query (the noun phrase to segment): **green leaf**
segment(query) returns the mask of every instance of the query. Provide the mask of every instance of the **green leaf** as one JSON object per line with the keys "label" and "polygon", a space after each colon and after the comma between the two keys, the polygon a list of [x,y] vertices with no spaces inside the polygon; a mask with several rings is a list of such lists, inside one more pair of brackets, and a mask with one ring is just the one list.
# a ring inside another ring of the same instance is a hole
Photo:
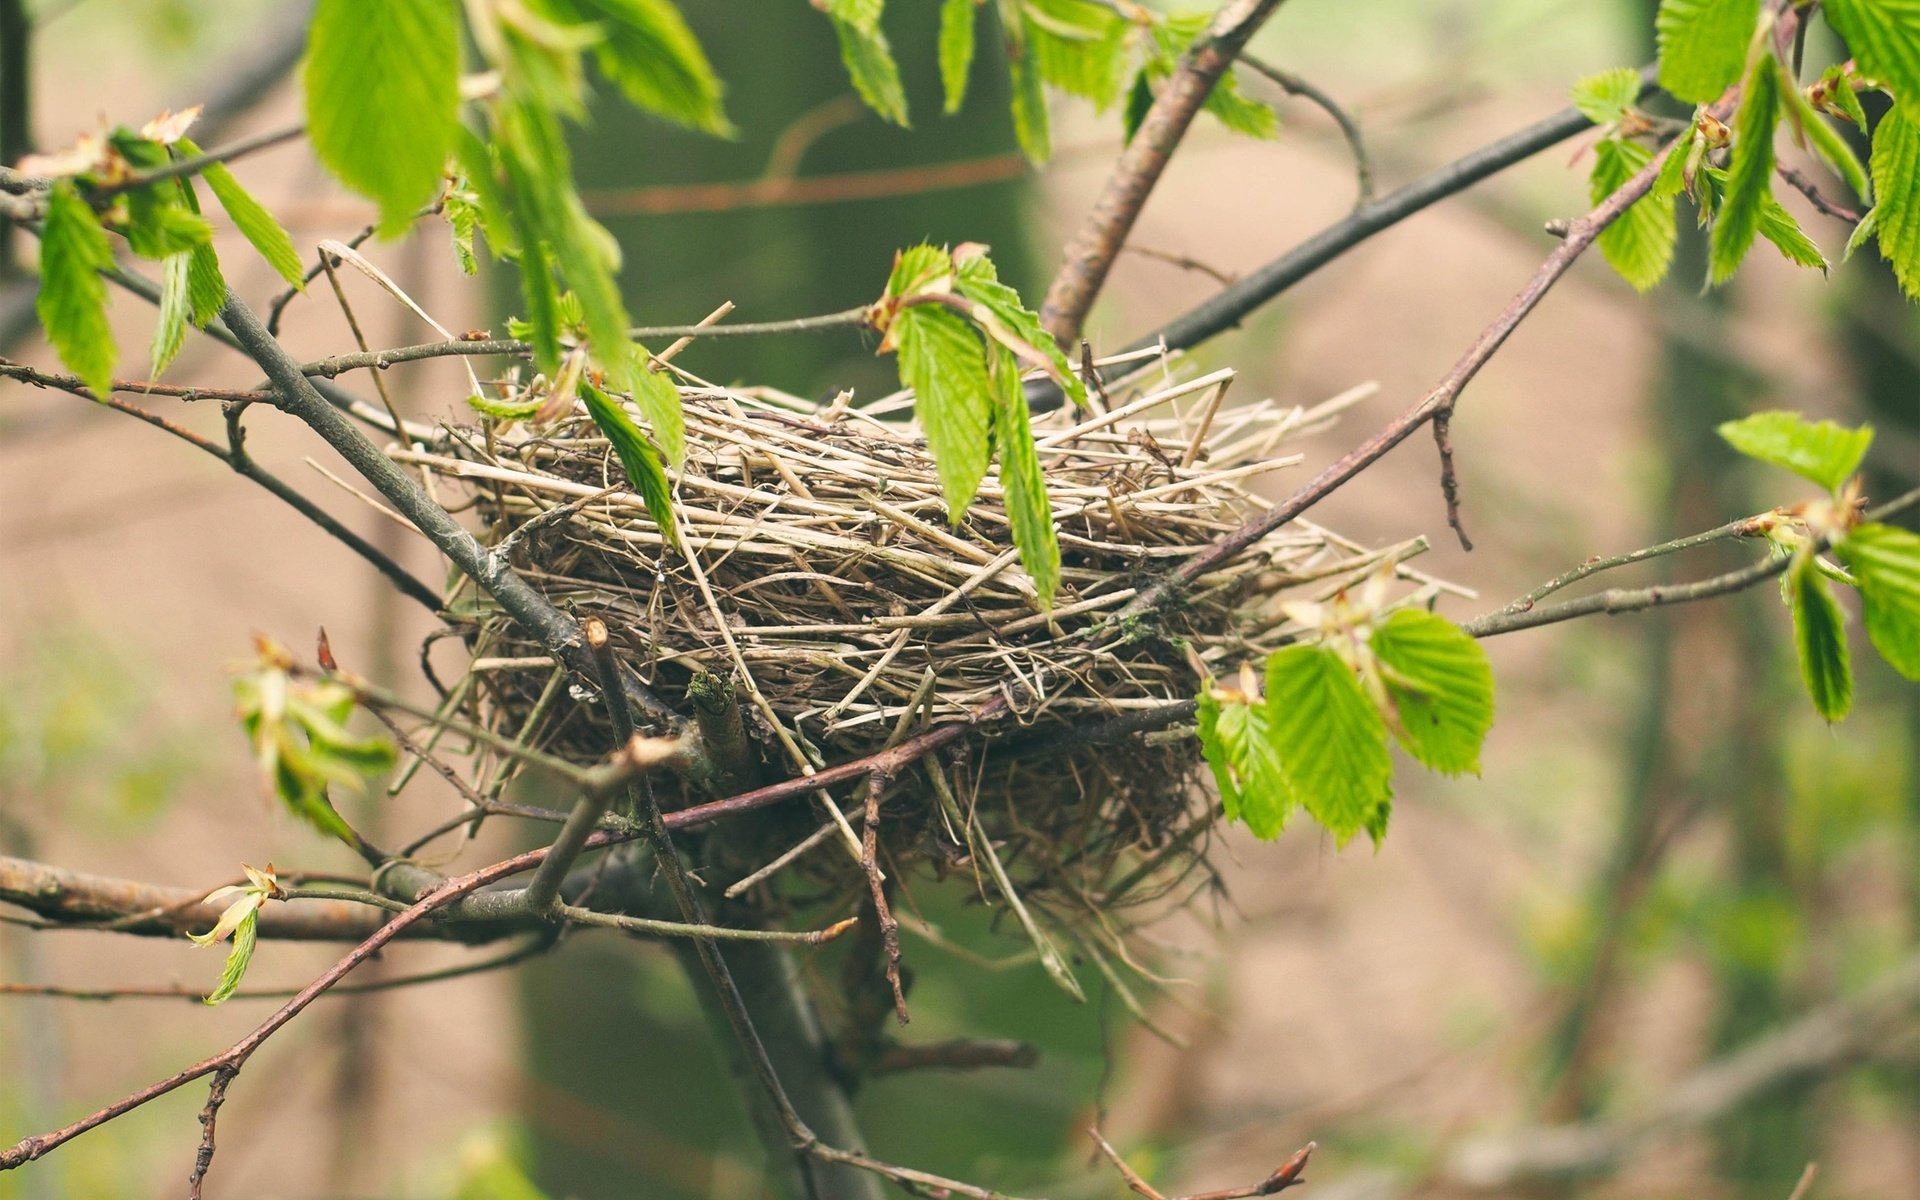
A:
{"label": "green leaf", "polygon": [[992,357],[993,435],[1000,461],[1000,478],[1012,534],[1021,562],[1037,589],[1043,608],[1050,609],[1060,583],[1061,559],[1044,474],[1036,449],[1020,368],[1010,351],[996,347]]}
{"label": "green leaf", "polygon": [[1700,133],[1696,126],[1676,141],[1663,163],[1649,196],[1656,201],[1669,201],[1679,196],[1687,187],[1688,162],[1694,149],[1700,143]]}
{"label": "green leaf", "polygon": [[1275,754],[1265,707],[1233,692],[1224,702],[1211,687],[1197,697],[1197,726],[1204,756],[1218,785],[1226,818],[1244,823],[1257,838],[1270,841],[1279,835],[1297,804]]}
{"label": "green leaf", "polygon": [[1341,846],[1364,829],[1378,842],[1385,829],[1391,806],[1391,768],[1384,721],[1367,697],[1355,673],[1333,650],[1323,646],[1291,646],[1278,651],[1268,660],[1266,705],[1269,738],[1293,795]]}
{"label": "green leaf", "polygon": [[1717,285],[1731,276],[1750,248],[1759,229],[1765,202],[1771,198],[1771,178],[1775,164],[1774,131],[1778,119],[1782,72],[1776,60],[1768,53],[1759,56],[1748,76],[1733,124],[1734,135],[1726,189],[1713,225],[1710,241],[1710,280]]}
{"label": "green leaf", "polygon": [[207,1006],[218,1005],[231,997],[238,988],[249,966],[256,947],[259,911],[256,907],[245,916],[234,930],[220,980],[214,990],[203,999]]}
{"label": "green leaf", "polygon": [[304,70],[308,131],[315,153],[344,183],[379,203],[382,236],[392,236],[405,230],[417,209],[432,199],[459,128],[460,21],[453,0],[319,0],[311,22]]}
{"label": "green leaf", "polygon": [[470,276],[476,274],[478,266],[475,247],[475,238],[480,226],[480,213],[474,192],[466,189],[464,177],[448,190],[442,214],[450,227],[452,248],[462,273]]}
{"label": "green leaf", "polygon": [[1805,233],[1793,216],[1776,200],[1769,196],[1763,205],[1758,233],[1774,245],[1789,261],[1825,272],[1829,264],[1821,250]]}
{"label": "green leaf", "polygon": [[950,115],[959,111],[965,100],[975,51],[976,11],[973,0],[943,0],[941,11],[938,53],[944,96],[944,111]]}
{"label": "green leaf", "polygon": [[951,523],[962,521],[987,469],[990,453],[989,430],[994,403],[983,344],[965,318],[934,304],[904,308],[895,319],[889,335],[896,345],[901,381],[916,392],[916,408],[936,464]]}
{"label": "green leaf", "polygon": [[1372,634],[1368,643],[1384,670],[1387,692],[1397,708],[1396,738],[1419,761],[1433,770],[1452,775],[1480,772],[1479,752],[1494,718],[1493,674],[1478,643],[1450,621],[1426,611],[1403,609],[1392,613]]}
{"label": "green leaf", "polygon": [[1632,68],[1617,68],[1582,79],[1574,85],[1571,95],[1572,104],[1595,125],[1606,126],[1619,122],[1637,99],[1641,85],[1639,72]]}
{"label": "green leaf", "polygon": [[1911,99],[1904,99],[1883,116],[1874,132],[1870,158],[1870,166],[1877,202],[1872,214],[1881,252],[1903,290],[1912,299],[1920,299],[1920,87],[1916,87]]}
{"label": "green leaf", "polygon": [[1888,82],[1899,100],[1908,103],[1920,102],[1920,0],[1827,0],[1821,7],[1829,22],[1845,40],[1861,74]]}
{"label": "green leaf", "polygon": [[1876,233],[1878,221],[1878,211],[1877,207],[1868,210],[1850,233],[1843,251],[1843,261],[1848,261]]}
{"label": "green leaf", "polygon": [[1739,78],[1758,19],[1760,0],[1661,0],[1656,22],[1659,56],[1659,83],[1678,99],[1696,103],[1710,103]]}
{"label": "green leaf", "polygon": [[185,206],[180,200],[181,192],[175,181],[169,180],[159,185],[135,190],[127,194],[128,218],[125,231],[129,246],[135,253],[150,259],[161,260],[211,242],[212,227],[203,216]]}
{"label": "green leaf", "polygon": [[855,90],[868,107],[885,120],[902,128],[910,127],[907,99],[898,69],[885,35],[876,22],[868,30],[856,22],[836,17],[830,7],[829,12],[838,40],[843,63]]}
{"label": "green leaf", "polygon": [[1859,101],[1855,85],[1860,80],[1856,64],[1847,62],[1832,64],[1822,75],[1820,81],[1827,88],[1827,105],[1863,133],[1867,130],[1868,123],[1864,110]]}
{"label": "green leaf", "polygon": [[671,491],[660,455],[621,406],[592,383],[583,380],[578,387],[594,422],[611,443],[629,481],[641,495],[651,517],[669,545],[678,548],[680,544],[672,509]]}
{"label": "green leaf", "polygon": [[[296,288],[304,289],[304,264],[289,235],[273,216],[246,190],[223,164],[214,163],[202,171],[203,178],[236,227],[280,277]],[[200,152],[191,141],[183,139],[180,146],[189,156]]]}
{"label": "green leaf", "polygon": [[[190,318],[195,325],[203,328],[218,315],[226,302],[227,288],[216,254],[210,243],[194,246],[190,254],[188,289],[190,304]],[[181,190],[187,207],[196,214],[201,211],[196,189],[191,180],[181,179]]]}
{"label": "green leaf", "polygon": [[1023,9],[1029,19],[1026,28],[1026,43],[1036,70],[1046,83],[1092,102],[1101,111],[1111,106],[1121,93],[1129,22],[1111,10],[1084,0],[1028,0]]}
{"label": "green leaf", "polygon": [[1835,551],[1854,574],[1863,602],[1865,626],[1871,642],[1883,658],[1906,679],[1920,681],[1920,534],[1884,524],[1866,523],[1853,530]]}
{"label": "green leaf", "polygon": [[819,4],[831,19],[849,24],[861,33],[870,35],[878,32],[884,12],[886,0],[824,0]]}
{"label": "green leaf", "polygon": [[1085,384],[1075,373],[1057,341],[1045,331],[1037,314],[1026,308],[1017,291],[999,280],[994,266],[984,253],[960,260],[955,266],[954,287],[964,297],[985,308],[993,320],[1027,349],[1015,351],[1029,361],[1036,355],[1051,363],[1067,397],[1077,406],[1087,403]]}
{"label": "green leaf", "polygon": [[1204,103],[1202,110],[1217,118],[1227,129],[1247,136],[1271,140],[1279,135],[1279,120],[1277,112],[1270,106],[1247,96],[1240,88],[1237,73],[1231,70],[1220,78]]}
{"label": "green leaf", "polygon": [[150,346],[151,378],[159,379],[183,346],[192,303],[191,292],[192,255],[191,251],[174,255],[164,260],[157,321]]}
{"label": "green leaf", "polygon": [[667,0],[565,0],[567,7],[578,13],[581,20],[597,22],[605,38],[593,49],[599,69],[635,106],[683,126],[720,137],[733,137],[737,132],[723,110],[724,89],[705,53],[678,8]]}
{"label": "green leaf", "polygon": [[543,398],[517,402],[500,401],[480,394],[466,396],[466,403],[476,412],[502,421],[517,421],[526,420],[534,416],[544,404]]}
{"label": "green leaf", "polygon": [[[1022,18],[1024,28],[1019,24],[1011,26],[1006,48],[1012,88],[1011,108],[1017,140],[1028,159],[1035,164],[1044,164],[1051,156],[1051,131],[1041,71],[1035,61],[1032,45],[1031,23]],[[1010,35],[1013,29],[1022,29],[1018,36]]]}
{"label": "green leaf", "polygon": [[[1662,199],[1650,194],[1636,201],[1599,235],[1598,243],[1606,259],[1637,291],[1646,292],[1663,280],[1672,261],[1677,234],[1677,222],[1672,197]],[[1637,143],[1608,137],[1595,144],[1595,161],[1590,181],[1590,196],[1597,205],[1653,160],[1652,151]]]}
{"label": "green leaf", "polygon": [[94,212],[68,179],[60,179],[50,188],[41,235],[40,280],[36,309],[49,340],[63,362],[101,401],[110,395],[117,352],[106,314],[106,285],[99,272],[114,265],[106,234]]}
{"label": "green leaf", "polygon": [[884,290],[885,297],[896,298],[945,289],[956,270],[951,254],[946,249],[926,243],[920,243],[896,253],[895,261]]}
{"label": "green leaf", "polygon": [[666,372],[642,369],[632,391],[636,405],[645,417],[668,463],[676,467],[680,466],[685,456],[685,417],[679,392]]}
{"label": "green leaf", "polygon": [[1844,719],[1852,704],[1852,680],[1842,615],[1824,577],[1815,569],[1813,555],[1803,555],[1790,569],[1792,608],[1801,673],[1817,712],[1830,723]]}
{"label": "green leaf", "polygon": [[1719,425],[1718,432],[1736,451],[1759,461],[1782,467],[1835,492],[1855,471],[1875,436],[1871,426],[1850,429],[1831,421],[1810,422],[1797,413],[1773,409]]}
{"label": "green leaf", "polygon": [[1156,97],[1150,82],[1148,72],[1142,70],[1136,74],[1129,88],[1125,107],[1123,111],[1123,140],[1129,143],[1155,101]]}

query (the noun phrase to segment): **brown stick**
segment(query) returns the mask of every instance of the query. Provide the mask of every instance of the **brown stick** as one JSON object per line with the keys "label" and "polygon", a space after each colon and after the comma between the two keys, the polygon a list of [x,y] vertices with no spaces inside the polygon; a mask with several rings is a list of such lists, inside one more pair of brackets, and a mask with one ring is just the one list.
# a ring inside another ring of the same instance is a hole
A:
{"label": "brown stick", "polygon": [[1189,47],[1121,155],[1088,216],[1066,250],[1065,261],[1042,303],[1041,319],[1045,329],[1065,345],[1080,333],[1084,319],[1148,198],[1196,114],[1252,35],[1274,12],[1284,0],[1231,0],[1220,8],[1204,33]]}

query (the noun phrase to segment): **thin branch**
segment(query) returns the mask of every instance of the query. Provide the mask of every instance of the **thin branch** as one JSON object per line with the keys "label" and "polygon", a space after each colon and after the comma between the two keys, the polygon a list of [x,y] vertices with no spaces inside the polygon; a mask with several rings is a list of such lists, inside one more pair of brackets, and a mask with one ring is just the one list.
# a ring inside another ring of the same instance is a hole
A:
{"label": "thin branch", "polygon": [[[1570,224],[1566,234],[1519,292],[1475,339],[1442,380],[1406,412],[1315,477],[1286,500],[1192,556],[1137,595],[1109,623],[1116,627],[1154,612],[1174,599],[1187,585],[1238,555],[1244,548],[1300,515],[1373,463],[1425,423],[1450,417],[1460,393],[1598,235],[1649,190],[1672,147],[1671,143],[1596,208]],[[1724,97],[1718,107],[1723,110],[1732,100]]]}
{"label": "thin branch", "polygon": [[1246,43],[1279,6],[1282,0],[1230,0],[1219,9],[1207,28],[1185,52],[1118,159],[1100,196],[1067,248],[1064,261],[1043,302],[1040,316],[1045,329],[1064,344],[1078,335],[1091,306],[1147,200],[1192,121]]}
{"label": "thin branch", "polygon": [[1274,83],[1289,95],[1305,98],[1325,112],[1337,125],[1354,159],[1357,185],[1356,210],[1373,200],[1374,180],[1371,163],[1358,122],[1337,100],[1305,78],[1242,52],[1238,62]]}
{"label": "thin branch", "polygon": [[[1174,1198],[1172,1200],[1242,1200],[1273,1195],[1304,1182],[1303,1173],[1317,1145],[1311,1141],[1257,1184]],[[1137,1174],[1096,1128],[1089,1128],[1089,1133],[1099,1150],[1114,1166],[1130,1189],[1147,1200],[1169,1200]]]}
{"label": "thin branch", "polygon": [[189,1200],[202,1200],[205,1177],[211,1166],[215,1150],[215,1134],[218,1113],[225,1101],[227,1089],[238,1073],[238,1066],[219,1068],[214,1072],[207,1099],[198,1118],[203,1131],[194,1166],[189,1178]]}
{"label": "thin branch", "polygon": [[[261,467],[243,452],[236,454],[161,416],[114,397],[98,398],[76,377],[50,374],[0,360],[0,377],[14,378],[32,385],[66,391],[147,422],[223,462],[294,509],[335,540],[350,549],[387,578],[403,594],[435,613],[442,606],[439,594],[385,553],[274,474]],[[176,396],[183,400],[215,399],[243,403],[269,397],[272,393],[223,391],[217,389],[176,387],[143,381],[115,381],[114,390]]]}
{"label": "thin branch", "polygon": [[1798,170],[1784,164],[1776,164],[1776,172],[1781,179],[1801,193],[1818,212],[1856,226],[1863,218],[1863,214],[1827,198],[1807,176]]}
{"label": "thin branch", "polygon": [[[1474,620],[1461,627],[1472,637],[1483,638],[1601,613],[1611,615],[1706,599],[1738,592],[1785,572],[1793,560],[1789,555],[1774,556],[1738,570],[1693,583],[1653,586],[1637,589],[1610,589],[1558,604],[1517,610],[1510,607]],[[1920,506],[1919,487],[1867,513],[1868,520],[1881,521]],[[1815,553],[1826,547],[1826,538],[1815,541]]]}
{"label": "thin branch", "polygon": [[1713,529],[1619,555],[1591,557],[1578,566],[1546,582],[1499,610],[1499,614],[1510,615],[1529,611],[1544,597],[1591,576],[1606,571],[1728,539],[1763,536],[1776,517],[1775,511],[1733,521]]}

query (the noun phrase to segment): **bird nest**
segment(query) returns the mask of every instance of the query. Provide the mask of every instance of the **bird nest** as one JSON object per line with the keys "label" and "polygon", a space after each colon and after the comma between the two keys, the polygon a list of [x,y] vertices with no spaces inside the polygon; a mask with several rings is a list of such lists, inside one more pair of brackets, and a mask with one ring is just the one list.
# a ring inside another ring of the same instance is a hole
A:
{"label": "bird nest", "polygon": [[[545,428],[450,428],[436,446],[394,450],[395,458],[467,489],[492,547],[564,609],[605,621],[622,659],[668,705],[744,732],[745,748],[720,775],[666,781],[655,789],[668,810],[868,754],[1001,697],[1009,714],[978,738],[899,772],[885,794],[878,860],[891,877],[961,868],[986,887],[1062,913],[1099,911],[1155,893],[1142,883],[1200,862],[1218,806],[1195,783],[1202,759],[1191,732],[1111,738],[1128,716],[1194,697],[1204,669],[1224,673],[1278,645],[1287,632],[1278,597],[1320,598],[1418,545],[1370,551],[1302,519],[1288,523],[1194,582],[1149,630],[1118,637],[1087,637],[1151,581],[1269,506],[1259,489],[1300,457],[1284,452],[1289,438],[1326,423],[1363,388],[1308,409],[1265,402],[1223,407],[1228,370],[1177,383],[1156,359],[1094,410],[1054,412],[1033,423],[1061,544],[1061,586],[1049,608],[1019,565],[997,476],[990,474],[971,508],[950,519],[933,462],[902,396],[864,407],[813,404],[768,391],[683,386],[688,452],[673,479],[678,538],[664,537],[599,431],[582,411]],[[863,888],[859,863],[830,843],[854,841],[864,808],[820,792],[811,803],[785,803],[712,827],[691,850],[709,881],[774,912]],[[566,689],[546,653],[508,618],[467,592],[452,602],[474,656],[465,699],[491,728],[577,762],[601,759],[616,740],[600,704]]]}

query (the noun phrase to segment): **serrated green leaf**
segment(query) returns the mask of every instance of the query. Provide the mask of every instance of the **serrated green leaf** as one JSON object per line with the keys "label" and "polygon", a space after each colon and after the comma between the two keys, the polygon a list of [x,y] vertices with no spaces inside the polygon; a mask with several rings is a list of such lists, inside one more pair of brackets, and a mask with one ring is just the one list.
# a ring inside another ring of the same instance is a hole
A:
{"label": "serrated green leaf", "polygon": [[1854,64],[1847,62],[1833,64],[1821,75],[1821,82],[1828,87],[1828,103],[1863,133],[1867,128],[1868,123],[1854,84],[1859,78]]}
{"label": "serrated green leaf", "polygon": [[1197,698],[1197,724],[1203,752],[1219,788],[1225,817],[1245,824],[1256,837],[1270,842],[1282,832],[1296,804],[1276,756],[1264,706],[1238,698],[1224,703],[1209,688]]}
{"label": "serrated green leaf", "polygon": [[593,49],[601,73],[618,87],[633,105],[682,126],[721,137],[734,137],[737,132],[723,110],[724,88],[699,42],[678,8],[667,0],[563,0],[583,21],[596,21],[604,37]]}
{"label": "serrated green leaf", "polygon": [[1230,130],[1247,136],[1270,140],[1278,136],[1280,126],[1277,112],[1270,106],[1247,96],[1241,88],[1237,73],[1230,70],[1218,80],[1203,105],[1203,110],[1214,117]]}
{"label": "serrated green leaf", "polygon": [[1717,209],[1710,239],[1710,280],[1717,285],[1730,277],[1748,252],[1758,231],[1766,201],[1771,198],[1771,179],[1775,163],[1774,132],[1778,118],[1782,71],[1770,52],[1759,55],[1747,77],[1733,125],[1734,136],[1725,192]]}
{"label": "serrated green leaf", "polygon": [[668,463],[676,467],[680,466],[685,456],[685,418],[680,395],[669,376],[663,371],[643,369],[634,387],[633,395],[636,405],[644,416]]}
{"label": "serrated green leaf", "polygon": [[1656,22],[1659,56],[1659,80],[1662,87],[1679,99],[1695,103],[1710,103],[1739,78],[1758,19],[1760,0],[1661,0]]}
{"label": "serrated green leaf", "polygon": [[214,990],[203,999],[207,1006],[218,1005],[232,996],[242,982],[256,948],[259,911],[257,906],[245,916],[234,930],[220,980]]}
{"label": "serrated green leaf", "polygon": [[1101,111],[1111,106],[1121,93],[1129,22],[1110,9],[1082,0],[1030,0],[1022,7],[1028,18],[1026,44],[1036,70],[1046,83],[1091,102]]}
{"label": "serrated green leaf", "polygon": [[1820,249],[1805,233],[1793,216],[1776,200],[1769,196],[1763,205],[1759,227],[1759,234],[1778,248],[1784,257],[1797,264],[1825,272],[1829,264]]}
{"label": "serrated green leaf", "polygon": [[1817,712],[1830,723],[1844,719],[1851,707],[1852,679],[1842,613],[1823,576],[1814,568],[1812,556],[1804,556],[1790,568],[1793,618],[1801,673]]}
{"label": "serrated green leaf", "polygon": [[946,249],[926,243],[921,243],[896,253],[895,261],[884,290],[885,297],[893,298],[919,294],[931,290],[942,290],[956,270],[951,254]]}
{"label": "serrated green leaf", "polygon": [[[1904,99],[1883,116],[1875,130],[1870,155],[1870,169],[1877,202],[1871,213],[1882,256],[1886,259],[1903,291],[1912,299],[1920,299],[1920,114],[1920,99]],[[1920,97],[1919,85],[1911,96]]]}
{"label": "serrated green leaf", "polygon": [[998,279],[996,268],[984,253],[966,258],[954,265],[954,287],[961,295],[985,308],[996,323],[1028,349],[1015,351],[1029,361],[1037,354],[1051,363],[1066,396],[1077,406],[1087,403],[1085,384],[1075,373],[1056,340],[1046,332],[1037,313],[1027,309],[1016,291]]}
{"label": "serrated green leaf", "polygon": [[1353,670],[1333,651],[1323,646],[1290,646],[1277,652],[1268,660],[1265,702],[1270,742],[1293,795],[1341,846],[1364,829],[1378,842],[1384,830],[1391,803],[1391,768],[1384,720],[1367,697]]}
{"label": "serrated green leaf", "polygon": [[1050,609],[1060,583],[1061,559],[1045,478],[1030,425],[1029,412],[1019,366],[1011,352],[996,347],[992,357],[991,380],[994,400],[993,435],[1000,463],[1000,480],[1013,539],[1022,565],[1035,585],[1043,608]]}
{"label": "serrated green leaf", "polygon": [[99,272],[114,265],[111,249],[98,217],[68,179],[56,180],[49,191],[41,234],[40,281],[36,309],[44,330],[62,362],[89,387],[97,400],[109,397],[117,353],[106,312],[106,285]]}
{"label": "serrated green leaf", "polygon": [[456,260],[463,274],[476,275],[478,264],[475,248],[475,238],[480,226],[480,216],[474,193],[466,188],[462,178],[447,193],[442,215],[448,224]]}
{"label": "serrated green leaf", "polygon": [[[1598,243],[1606,259],[1637,291],[1646,292],[1663,280],[1672,261],[1677,235],[1677,222],[1672,198],[1660,199],[1650,194],[1636,201],[1599,235]],[[1590,179],[1590,197],[1597,205],[1652,161],[1653,152],[1638,143],[1608,137],[1595,144],[1595,164]]]}
{"label": "serrated green leaf", "polygon": [[1128,91],[1126,104],[1123,111],[1123,141],[1130,142],[1156,99],[1147,71],[1142,70],[1136,74]]}
{"label": "serrated green leaf", "polygon": [[175,181],[168,180],[158,185],[134,190],[127,195],[127,220],[124,230],[130,249],[148,259],[161,260],[211,242],[212,227],[203,216],[186,207],[181,201],[181,192]]}
{"label": "serrated green leaf", "polygon": [[1403,746],[1426,767],[1447,774],[1480,773],[1479,753],[1494,718],[1493,674],[1478,643],[1450,621],[1426,611],[1403,609],[1392,613],[1371,635],[1368,644],[1383,667],[1387,691],[1397,709],[1398,723],[1392,730]]}
{"label": "serrated green leaf", "polygon": [[1825,0],[1821,8],[1830,24],[1843,36],[1862,75],[1886,81],[1900,100],[1907,103],[1920,102],[1920,0]]}
{"label": "serrated green leaf", "polygon": [[1686,191],[1687,181],[1687,164],[1695,146],[1699,144],[1700,134],[1697,128],[1692,128],[1677,141],[1663,162],[1661,169],[1649,193],[1650,197],[1658,201],[1670,201]]}
{"label": "serrated green leaf", "polygon": [[677,549],[680,544],[676,522],[673,517],[671,490],[660,455],[623,408],[608,395],[590,382],[582,380],[579,391],[593,420],[612,445],[628,480],[640,494],[652,519],[669,545]]}
{"label": "serrated green leaf", "polygon": [[1051,131],[1042,76],[1032,51],[1030,25],[1028,31],[1017,38],[1009,37],[1006,49],[1011,81],[1011,108],[1017,140],[1030,163],[1043,164],[1051,157]]}
{"label": "serrated green leaf", "polygon": [[[304,289],[304,264],[289,235],[269,211],[244,189],[229,169],[215,162],[200,172],[209,188],[240,232],[279,276],[297,289]],[[182,138],[181,147],[190,156],[200,151],[188,140]]]}
{"label": "serrated green leaf", "polygon": [[1835,492],[1856,470],[1875,436],[1871,425],[1852,430],[1831,421],[1810,422],[1796,412],[1772,410],[1721,424],[1717,431],[1736,451],[1759,461],[1782,467]]}
{"label": "serrated green leaf", "polygon": [[1872,643],[1883,658],[1906,679],[1920,681],[1920,535],[1902,528],[1869,522],[1854,529],[1835,551],[1854,574],[1863,602],[1865,628]]}
{"label": "serrated green leaf", "polygon": [[1617,68],[1584,78],[1574,85],[1571,94],[1572,104],[1595,125],[1604,126],[1619,122],[1636,100],[1641,86],[1639,72],[1632,68]]}
{"label": "serrated green leaf", "polygon": [[990,453],[989,431],[994,404],[983,343],[966,319],[937,305],[919,305],[903,309],[896,318],[889,335],[896,346],[901,382],[916,392],[915,407],[934,457],[951,523],[962,521],[987,469]]}
{"label": "serrated green leaf", "polygon": [[959,111],[965,101],[976,44],[976,7],[973,0],[943,0],[941,11],[938,56],[944,96],[944,111],[950,115]]}
{"label": "serrated green leaf", "polygon": [[1850,233],[1843,251],[1843,262],[1848,260],[1875,235],[1878,220],[1877,208],[1868,210]]}
{"label": "serrated green leaf", "polygon": [[819,6],[835,21],[847,23],[863,34],[872,34],[879,31],[886,0],[824,0]]}
{"label": "serrated green leaf", "polygon": [[381,234],[390,237],[405,230],[416,210],[432,198],[459,129],[460,20],[453,0],[319,0],[311,22],[304,71],[308,136],[316,154],[344,183],[379,203]]}
{"label": "serrated green leaf", "polygon": [[[211,242],[195,246],[191,249],[188,284],[190,318],[194,325],[203,328],[218,315],[225,303],[227,287]],[[193,182],[189,178],[180,181],[182,197],[190,211],[199,213],[201,209]]]}
{"label": "serrated green leaf", "polygon": [[832,21],[839,44],[842,61],[855,90],[868,107],[883,119],[902,128],[910,128],[908,106],[903,84],[887,38],[876,22],[869,32],[851,21],[835,17]]}
{"label": "serrated green leaf", "polygon": [[183,346],[192,303],[191,294],[192,255],[190,251],[171,256],[163,262],[161,287],[156,325],[150,345],[150,378],[159,379]]}

